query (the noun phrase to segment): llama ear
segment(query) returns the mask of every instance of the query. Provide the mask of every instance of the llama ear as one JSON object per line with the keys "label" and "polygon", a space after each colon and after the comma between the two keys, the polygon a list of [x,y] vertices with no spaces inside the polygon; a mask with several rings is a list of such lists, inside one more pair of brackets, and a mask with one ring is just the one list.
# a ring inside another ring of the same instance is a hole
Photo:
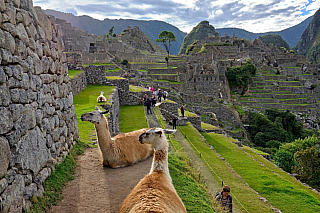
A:
{"label": "llama ear", "polygon": [[99,111],[101,110],[96,106],[95,109]]}
{"label": "llama ear", "polygon": [[155,133],[156,134],[160,135],[161,138],[162,132],[161,130],[160,130],[156,130]]}
{"label": "llama ear", "polygon": [[103,112],[100,112],[100,114],[105,114],[109,113],[109,110],[107,110]]}
{"label": "llama ear", "polygon": [[165,129],[162,131],[166,134],[173,134],[177,131],[175,130],[173,130]]}

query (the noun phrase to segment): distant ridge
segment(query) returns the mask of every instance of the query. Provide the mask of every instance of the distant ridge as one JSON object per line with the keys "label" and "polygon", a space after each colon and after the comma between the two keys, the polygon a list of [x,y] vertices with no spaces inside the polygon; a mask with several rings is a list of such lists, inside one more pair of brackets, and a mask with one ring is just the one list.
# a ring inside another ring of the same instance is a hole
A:
{"label": "distant ridge", "polygon": [[[80,28],[92,34],[99,35],[105,35],[113,25],[114,27],[114,33],[119,34],[129,26],[133,28],[134,26],[138,26],[140,30],[144,32],[152,41],[159,45],[161,43],[157,43],[156,40],[161,31],[165,30],[173,32],[176,38],[176,42],[173,42],[171,49],[171,54],[178,54],[179,50],[184,38],[187,34],[181,31],[176,27],[172,25],[162,21],[149,20],[149,21],[140,20],[124,19],[110,19],[98,20],[88,16],[76,16],[70,13],[65,13],[53,10],[43,10],[48,15],[54,16],[56,18],[62,19],[72,24],[73,28],[74,27]],[[162,43],[160,47],[163,47]]]}
{"label": "distant ridge", "polygon": [[299,54],[305,55],[310,62],[311,63],[315,64],[319,64],[320,62],[320,12],[320,8],[314,15],[312,20],[309,24],[308,26],[303,33],[295,49],[295,51]]}
{"label": "distant ridge", "polygon": [[291,48],[295,46],[300,39],[301,36],[305,29],[307,28],[313,17],[314,16],[311,16],[299,24],[283,30],[281,31],[274,32],[258,33],[253,33],[242,29],[236,28],[224,28],[216,29],[216,31],[221,33],[221,37],[225,35],[225,33],[229,36],[233,36],[234,33],[237,37],[243,38],[246,38],[253,41],[254,40],[261,36],[268,34],[274,34],[279,35],[288,43]]}

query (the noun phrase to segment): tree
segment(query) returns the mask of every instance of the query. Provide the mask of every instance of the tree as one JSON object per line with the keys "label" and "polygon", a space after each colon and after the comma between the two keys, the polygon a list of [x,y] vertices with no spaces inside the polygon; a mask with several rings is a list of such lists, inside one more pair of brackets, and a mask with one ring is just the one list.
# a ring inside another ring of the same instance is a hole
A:
{"label": "tree", "polygon": [[295,165],[294,160],[294,155],[291,153],[285,150],[281,149],[279,149],[276,154],[275,156],[275,160],[276,164],[280,167],[285,171],[291,173],[293,166]]}
{"label": "tree", "polygon": [[160,42],[164,45],[168,55],[167,58],[168,58],[167,63],[167,67],[168,65],[169,58],[170,52],[170,48],[172,44],[172,42],[176,41],[176,37],[175,36],[172,32],[168,31],[162,31],[159,35],[157,40],[156,38],[156,42]]}
{"label": "tree", "polygon": [[309,184],[313,186],[320,186],[320,178],[319,180],[320,172],[320,157],[319,153],[316,149],[314,145],[313,147],[309,148],[299,151],[294,154],[294,158],[296,162],[297,165],[294,167],[294,171],[298,174],[300,180]]}

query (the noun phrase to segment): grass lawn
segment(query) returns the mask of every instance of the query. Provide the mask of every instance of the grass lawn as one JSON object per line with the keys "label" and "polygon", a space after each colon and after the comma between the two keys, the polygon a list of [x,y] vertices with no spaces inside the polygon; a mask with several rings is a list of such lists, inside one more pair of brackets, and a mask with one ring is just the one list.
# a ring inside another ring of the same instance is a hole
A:
{"label": "grass lawn", "polygon": [[106,76],[106,78],[110,80],[114,80],[125,79],[125,78],[117,76]]}
{"label": "grass lawn", "polygon": [[83,64],[83,67],[86,67],[90,65],[98,66],[102,66],[105,65],[106,66],[111,65],[111,66],[115,64],[111,63],[96,63],[94,64]]}
{"label": "grass lawn", "polygon": [[111,69],[105,71],[106,73],[111,72],[116,72],[121,71],[121,69],[117,67],[113,70]]}
{"label": "grass lawn", "polygon": [[[211,133],[202,133],[202,134],[221,156],[225,158],[226,160],[232,167],[252,188],[258,192],[260,196],[265,197],[270,203],[270,204],[284,212],[292,213],[297,212],[320,212],[320,196],[313,193],[306,187],[296,181],[291,177],[267,161],[264,161],[262,166],[259,161],[255,161],[236,145],[230,142],[227,138],[222,135]],[[257,157],[257,154],[248,149],[247,152]],[[249,200],[246,195],[242,195],[245,199]],[[259,160],[263,161],[262,156]],[[264,165],[268,164],[268,166]]]}
{"label": "grass lawn", "polygon": [[[208,163],[211,169],[211,171],[218,181],[223,180],[225,184],[231,187],[231,194],[233,197],[233,201],[235,205],[244,212],[246,212],[237,201],[238,199],[248,212],[257,212],[261,213],[266,212],[273,212],[267,204],[260,201],[259,197],[246,183],[246,182],[241,179],[231,166],[227,164],[226,160],[221,160],[220,156],[212,150],[210,148],[205,142],[197,130],[196,130],[189,122],[187,126],[179,126],[178,128],[188,139],[192,144],[195,151],[201,153],[201,157],[203,161]],[[208,140],[209,144],[212,142]],[[232,152],[229,154],[233,154]],[[241,161],[241,159],[238,160]]]}
{"label": "grass lawn", "polygon": [[120,131],[124,133],[130,132],[136,130],[143,128],[148,128],[148,125],[145,116],[144,112],[143,105],[138,105],[134,106],[122,106],[121,105],[119,114]]}
{"label": "grass lawn", "polygon": [[92,140],[96,138],[94,125],[92,123],[85,121],[81,121],[80,118],[82,114],[93,111],[95,110],[95,106],[99,106],[100,103],[97,103],[97,98],[100,94],[102,90],[103,91],[106,98],[108,98],[111,93],[113,93],[114,86],[89,85],[88,85],[86,89],[84,89],[81,93],[74,97],[74,104],[78,122],[79,132],[80,138],[82,142],[88,145],[92,145]]}
{"label": "grass lawn", "polygon": [[71,79],[77,76],[83,72],[85,71],[81,70],[68,70],[68,74],[70,78]]}
{"label": "grass lawn", "polygon": [[129,88],[131,92],[139,92],[150,91],[148,89],[136,86],[130,85],[129,84]]}
{"label": "grass lawn", "polygon": [[207,130],[213,130],[218,129],[216,130],[221,129],[217,127],[210,124],[209,124],[202,122],[201,123],[201,128]]}

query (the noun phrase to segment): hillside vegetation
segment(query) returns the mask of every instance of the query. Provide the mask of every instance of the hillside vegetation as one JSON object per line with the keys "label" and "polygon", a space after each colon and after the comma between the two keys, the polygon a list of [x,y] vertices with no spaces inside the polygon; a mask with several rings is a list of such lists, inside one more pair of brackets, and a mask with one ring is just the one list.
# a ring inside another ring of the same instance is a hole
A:
{"label": "hillside vegetation", "polygon": [[195,41],[199,41],[203,40],[208,37],[213,35],[217,36],[218,34],[215,30],[215,28],[211,25],[210,25],[208,21],[202,21],[195,27],[193,29],[183,40],[183,42],[180,49],[179,54],[186,54],[187,47],[193,43]]}
{"label": "hillside vegetation", "polygon": [[161,31],[165,30],[173,32],[176,38],[176,42],[173,43],[171,47],[171,54],[178,54],[181,45],[186,33],[182,32],[176,27],[172,25],[162,21],[151,20],[147,21],[143,20],[121,19],[117,20],[118,19],[104,19],[103,21],[95,19],[91,17],[87,16],[74,16],[73,14],[60,12],[52,10],[43,10],[47,15],[51,15],[61,19],[65,20],[69,23],[74,27],[80,28],[90,33],[97,35],[104,35],[109,32],[109,29],[114,26],[113,33],[119,34],[129,26],[133,28],[135,26],[139,27],[141,31],[143,31],[152,41],[156,43],[156,40]]}
{"label": "hillside vegetation", "polygon": [[274,45],[280,45],[278,46],[283,47],[286,48],[288,51],[290,48],[290,47],[288,43],[279,35],[273,34],[266,34],[268,35],[259,36],[258,39],[260,39],[262,42],[266,44],[270,43]]}

